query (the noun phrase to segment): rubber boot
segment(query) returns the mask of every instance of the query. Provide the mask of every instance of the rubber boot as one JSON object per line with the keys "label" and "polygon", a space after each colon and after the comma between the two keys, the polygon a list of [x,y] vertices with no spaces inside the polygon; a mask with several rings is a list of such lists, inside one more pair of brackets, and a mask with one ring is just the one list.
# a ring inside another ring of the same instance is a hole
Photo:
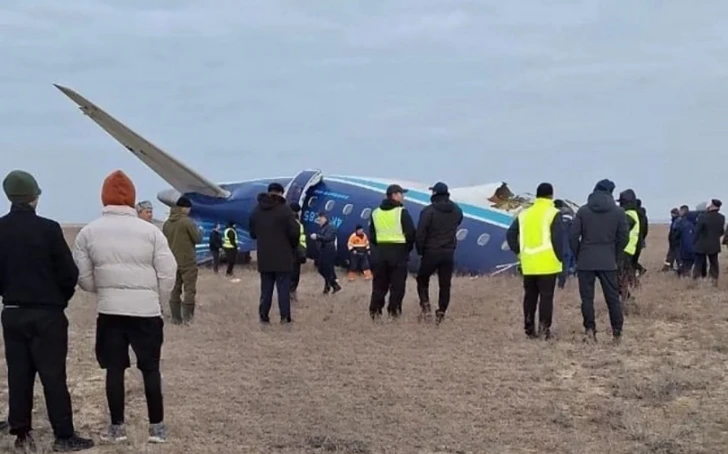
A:
{"label": "rubber boot", "polygon": [[170,301],[169,306],[170,304],[170,310],[173,324],[181,324],[182,322],[181,302],[174,302]]}
{"label": "rubber boot", "polygon": [[182,320],[185,325],[189,324],[193,321],[194,315],[195,305],[194,303],[188,304],[190,303],[183,303],[181,306],[181,312]]}

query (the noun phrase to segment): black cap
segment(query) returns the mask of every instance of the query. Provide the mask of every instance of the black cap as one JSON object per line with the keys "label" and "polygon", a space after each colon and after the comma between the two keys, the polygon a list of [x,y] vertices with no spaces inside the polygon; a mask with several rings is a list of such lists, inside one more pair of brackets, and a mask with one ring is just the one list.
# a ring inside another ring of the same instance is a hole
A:
{"label": "black cap", "polygon": [[291,202],[289,206],[294,213],[298,213],[301,211],[301,207],[299,203],[295,202]]}
{"label": "black cap", "polygon": [[388,198],[394,194],[400,193],[403,194],[407,192],[407,190],[402,188],[400,185],[396,184],[392,184],[387,187],[386,194]]}
{"label": "black cap", "polygon": [[428,189],[436,195],[448,195],[449,193],[449,189],[447,185],[443,182],[438,182]]}
{"label": "black cap", "polygon": [[355,227],[355,230],[359,230],[364,228],[363,227],[361,224],[357,224]]}
{"label": "black cap", "polygon": [[553,187],[550,183],[544,182],[538,185],[536,192],[536,197],[548,197],[553,196],[554,190],[553,192]]}
{"label": "black cap", "polygon": [[267,192],[272,193],[277,193],[282,194],[285,192],[284,187],[279,183],[275,182],[268,184]]}
{"label": "black cap", "polygon": [[719,208],[722,206],[722,202],[718,199],[713,199],[712,198],[711,203],[714,207]]}
{"label": "black cap", "polygon": [[190,199],[185,196],[182,196],[177,200],[176,205],[178,207],[187,208],[191,208],[192,206]]}

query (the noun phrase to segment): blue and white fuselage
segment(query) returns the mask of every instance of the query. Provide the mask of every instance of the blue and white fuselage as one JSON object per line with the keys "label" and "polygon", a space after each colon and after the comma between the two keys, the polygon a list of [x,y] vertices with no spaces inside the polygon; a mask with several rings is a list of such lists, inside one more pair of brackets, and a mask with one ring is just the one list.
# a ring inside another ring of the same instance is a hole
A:
{"label": "blue and white fuselage", "polygon": [[[302,207],[301,217],[307,235],[317,231],[315,220],[317,213],[325,211],[338,230],[338,264],[343,265],[348,260],[347,241],[357,224],[368,227],[372,210],[380,205],[388,185],[396,183],[406,188],[405,205],[416,223],[422,209],[430,203],[429,184],[398,180],[338,175],[325,175],[314,169],[304,170],[293,176],[255,179],[233,183],[215,183],[202,176],[133,131],[90,101],[71,89],[56,85],[59,89],[79,106],[84,113],[174,188],[160,192],[157,197],[164,205],[173,206],[180,195],[187,195],[192,202],[191,217],[196,220],[204,231],[204,243],[197,246],[198,262],[204,262],[210,258],[207,242],[212,226],[233,221],[237,227],[241,251],[255,251],[256,245],[246,230],[259,193],[266,191],[269,182],[278,182],[286,188],[286,197],[289,202],[297,201]],[[511,210],[499,209],[493,201],[497,194],[507,190],[504,182],[451,189],[451,199],[461,207],[464,217],[457,234],[458,245],[455,254],[455,268],[458,273],[491,275],[516,270],[517,259],[507,246],[504,235],[514,216],[525,204]],[[416,269],[420,260],[413,251],[410,267]],[[309,256],[315,255],[314,245],[309,239]]]}

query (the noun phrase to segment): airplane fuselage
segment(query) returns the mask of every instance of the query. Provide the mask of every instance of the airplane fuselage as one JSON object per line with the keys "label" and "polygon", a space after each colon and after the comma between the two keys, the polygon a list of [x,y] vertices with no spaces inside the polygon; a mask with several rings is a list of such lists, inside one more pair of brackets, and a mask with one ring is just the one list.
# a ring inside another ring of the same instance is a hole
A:
{"label": "airplane fuselage", "polygon": [[[379,206],[385,194],[387,183],[373,178],[342,176],[327,176],[309,190],[303,199],[301,218],[307,236],[318,231],[318,226],[315,222],[318,213],[325,212],[338,231],[338,247],[337,264],[343,266],[348,260],[347,240],[358,224],[364,226],[367,232],[372,210]],[[510,214],[496,209],[456,201],[465,215],[457,235],[458,244],[455,255],[456,271],[461,274],[494,274],[515,269],[516,257],[507,247],[504,234],[512,219]],[[269,182],[277,182],[286,186],[293,177],[257,179],[238,183],[219,184],[232,195],[226,199],[205,196],[193,193],[187,194],[193,204],[191,216],[205,230],[203,244],[198,246],[198,261],[203,262],[209,259],[208,241],[210,232],[215,224],[225,225],[229,221],[236,223],[241,251],[255,251],[255,241],[250,238],[247,231],[250,217],[257,203],[258,194],[266,191]],[[430,203],[430,193],[407,185],[408,191],[405,198],[405,205],[416,223],[422,210]],[[419,264],[419,258],[413,250],[410,261],[410,269],[415,270]],[[311,257],[316,253],[314,242],[308,238],[308,252]],[[162,192],[158,198],[168,204],[175,198]]]}

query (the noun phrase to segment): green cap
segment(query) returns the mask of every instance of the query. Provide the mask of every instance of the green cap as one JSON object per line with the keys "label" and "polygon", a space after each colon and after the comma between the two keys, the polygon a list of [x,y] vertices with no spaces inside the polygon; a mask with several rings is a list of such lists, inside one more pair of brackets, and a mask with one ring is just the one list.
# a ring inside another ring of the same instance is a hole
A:
{"label": "green cap", "polygon": [[35,178],[30,173],[20,170],[12,170],[5,178],[3,182],[3,189],[9,201],[13,203],[29,203],[35,200],[42,192]]}

